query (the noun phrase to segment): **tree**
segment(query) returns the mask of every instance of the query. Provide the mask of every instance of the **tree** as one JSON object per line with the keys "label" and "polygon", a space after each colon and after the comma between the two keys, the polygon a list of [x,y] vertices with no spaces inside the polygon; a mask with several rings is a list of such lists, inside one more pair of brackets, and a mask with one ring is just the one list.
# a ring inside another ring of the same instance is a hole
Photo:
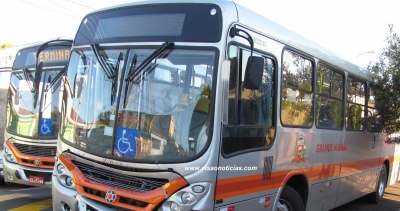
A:
{"label": "tree", "polygon": [[[377,115],[379,118],[379,123],[377,126],[379,131],[384,131],[388,136],[400,132],[400,38],[393,30],[393,25],[389,25],[389,34],[386,39],[387,45],[379,56],[379,61],[368,66],[369,71],[373,74],[373,82],[371,87],[375,97]],[[386,142],[391,143],[400,143],[400,138],[387,138]]]}
{"label": "tree", "polygon": [[4,43],[0,45],[0,49],[2,49],[9,48],[14,46],[14,44],[10,43]]}

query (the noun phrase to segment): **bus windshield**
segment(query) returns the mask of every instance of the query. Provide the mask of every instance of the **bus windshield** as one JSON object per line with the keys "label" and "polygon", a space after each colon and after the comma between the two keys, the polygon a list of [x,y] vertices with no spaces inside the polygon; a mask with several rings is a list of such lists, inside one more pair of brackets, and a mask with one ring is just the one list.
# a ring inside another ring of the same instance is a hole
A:
{"label": "bus windshield", "polygon": [[[155,56],[155,49],[98,49],[94,48],[86,50],[72,52],[65,85],[63,99],[61,140],[84,151],[104,157],[119,157],[127,159],[132,159],[139,162],[162,163],[183,161],[192,159],[205,150],[209,139],[210,106],[213,75],[217,51],[213,49],[179,48],[167,48]],[[152,54],[155,59],[150,59]]]}
{"label": "bus windshield", "polygon": [[7,117],[6,130],[10,133],[29,138],[57,138],[59,130],[60,112],[60,100],[62,92],[60,87],[61,81],[60,75],[68,61],[70,52],[70,46],[53,46],[42,51],[38,57],[40,62],[44,64],[37,88],[34,81],[35,77],[35,63],[36,51],[39,46],[29,48],[19,51],[14,62],[13,69],[10,80],[8,95]]}

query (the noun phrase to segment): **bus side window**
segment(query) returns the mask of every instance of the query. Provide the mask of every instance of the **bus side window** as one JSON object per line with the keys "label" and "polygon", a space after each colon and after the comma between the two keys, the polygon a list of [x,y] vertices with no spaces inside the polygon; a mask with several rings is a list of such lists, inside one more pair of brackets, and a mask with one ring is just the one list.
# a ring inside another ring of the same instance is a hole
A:
{"label": "bus side window", "polygon": [[308,127],[312,126],[313,112],[312,114],[313,94],[313,63],[299,54],[286,50],[283,52],[282,77],[281,107],[281,120],[282,124],[287,126]]}
{"label": "bus side window", "polygon": [[367,131],[372,132],[380,132],[379,129],[379,116],[377,108],[376,110],[376,105],[375,96],[373,92],[372,91],[371,87],[369,87],[369,91],[367,105],[368,108],[367,109]]}
{"label": "bus side window", "polygon": [[351,77],[350,76],[347,80],[347,101],[346,126],[347,130],[355,130],[364,131],[365,129],[365,104],[366,100],[365,93],[365,89],[366,83],[358,80]]}
{"label": "bus side window", "polygon": [[264,72],[261,79],[261,84],[258,90],[247,89],[243,87],[244,77],[247,61],[250,55],[250,51],[231,46],[230,50],[231,70],[229,84],[228,125],[224,125],[223,138],[223,154],[229,154],[240,151],[245,150],[270,146],[275,132],[272,119],[273,113],[273,83],[275,67],[275,63],[272,59],[253,53],[253,56],[261,56],[264,60]]}
{"label": "bus side window", "polygon": [[316,126],[319,128],[338,129],[342,128],[343,122],[343,111],[342,107],[343,103],[343,78],[344,78],[343,74],[338,73],[323,65],[319,64],[317,69],[316,106]]}

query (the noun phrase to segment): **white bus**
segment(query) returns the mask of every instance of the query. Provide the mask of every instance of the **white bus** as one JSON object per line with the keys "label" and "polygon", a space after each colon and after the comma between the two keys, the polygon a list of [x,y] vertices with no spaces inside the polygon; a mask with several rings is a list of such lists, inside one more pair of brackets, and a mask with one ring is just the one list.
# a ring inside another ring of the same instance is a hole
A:
{"label": "white bus", "polygon": [[62,94],[61,77],[66,71],[66,66],[69,59],[72,40],[62,40],[60,39],[38,44],[21,49],[17,54],[13,64],[8,91],[6,125],[4,137],[4,153],[3,166],[5,182],[29,185],[51,187],[52,171],[55,163],[55,159],[57,143],[57,138],[59,131],[61,100]]}
{"label": "white bus", "polygon": [[371,78],[367,71],[344,60],[328,50],[265,18],[231,1],[145,1],[126,4],[95,11],[84,17],[76,35],[65,80],[60,131],[52,192],[54,210],[218,210],[270,210],[277,211],[328,210],[370,193],[371,201],[377,203],[382,199],[387,182],[391,181],[393,161],[393,146],[384,144],[384,137],[377,129],[378,118],[374,98],[369,86]]}

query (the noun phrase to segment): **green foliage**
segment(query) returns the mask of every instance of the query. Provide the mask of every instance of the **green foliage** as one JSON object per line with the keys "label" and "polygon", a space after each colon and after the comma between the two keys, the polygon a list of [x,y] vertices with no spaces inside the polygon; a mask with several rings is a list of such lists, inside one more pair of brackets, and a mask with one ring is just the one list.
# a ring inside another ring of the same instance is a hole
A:
{"label": "green foliage", "polygon": [[[380,123],[378,126],[379,131],[384,131],[389,136],[400,131],[400,59],[400,38],[393,30],[392,26],[389,26],[390,33],[386,39],[387,44],[380,56],[379,62],[369,66],[368,68],[373,76],[374,82],[371,86],[375,96],[376,107],[378,111],[377,115],[372,118],[378,118]],[[400,139],[396,138],[389,138],[386,142],[393,143],[400,143]]]}
{"label": "green foliage", "polygon": [[14,46],[14,44],[10,43],[4,43],[0,45],[0,49],[2,49],[9,48]]}
{"label": "green foliage", "polygon": [[347,128],[355,130],[360,130],[362,126],[362,119],[363,107],[359,105],[348,105],[347,110]]}

